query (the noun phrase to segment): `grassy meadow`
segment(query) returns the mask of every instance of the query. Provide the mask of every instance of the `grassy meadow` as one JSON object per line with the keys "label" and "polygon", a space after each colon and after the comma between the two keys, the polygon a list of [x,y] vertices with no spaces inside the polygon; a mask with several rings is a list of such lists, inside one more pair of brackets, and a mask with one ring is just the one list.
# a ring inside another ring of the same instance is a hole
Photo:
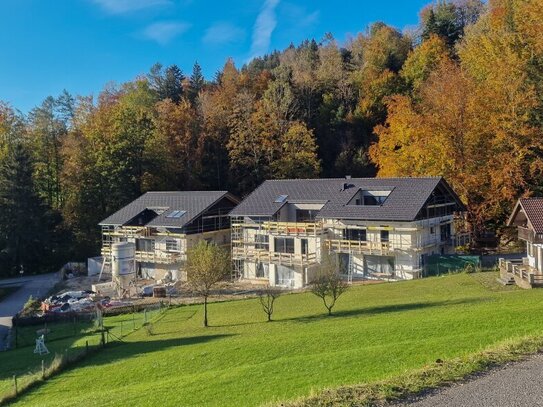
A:
{"label": "grassy meadow", "polygon": [[[326,316],[321,301],[310,293],[284,295],[277,300],[273,323],[267,323],[256,299],[211,304],[209,308],[210,328],[202,328],[202,307],[198,305],[169,309],[154,322],[151,329],[140,329],[124,338],[125,343],[112,346],[84,360],[77,366],[51,379],[22,396],[14,406],[58,406],[75,405],[98,406],[142,406],[165,405],[200,406],[253,406],[306,396],[321,389],[360,383],[369,383],[397,376],[435,362],[468,355],[508,339],[543,333],[543,290],[521,290],[514,287],[501,287],[495,282],[496,272],[444,276],[412,281],[353,287],[339,300],[333,317]],[[4,366],[8,357],[0,354],[0,365]]]}

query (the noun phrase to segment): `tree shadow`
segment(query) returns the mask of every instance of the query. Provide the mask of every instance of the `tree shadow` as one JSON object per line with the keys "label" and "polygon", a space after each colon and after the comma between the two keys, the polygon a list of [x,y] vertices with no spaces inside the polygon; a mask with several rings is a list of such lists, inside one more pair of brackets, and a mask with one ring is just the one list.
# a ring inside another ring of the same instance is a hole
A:
{"label": "tree shadow", "polygon": [[330,317],[327,313],[314,315],[281,319],[278,321],[290,321],[304,323],[309,323],[325,319],[333,318],[346,317],[375,316],[374,315],[417,310],[428,308],[469,304],[484,302],[489,300],[478,298],[473,298],[471,299],[449,301],[420,302],[397,304],[393,304],[385,306],[369,307],[355,309],[334,311]]}

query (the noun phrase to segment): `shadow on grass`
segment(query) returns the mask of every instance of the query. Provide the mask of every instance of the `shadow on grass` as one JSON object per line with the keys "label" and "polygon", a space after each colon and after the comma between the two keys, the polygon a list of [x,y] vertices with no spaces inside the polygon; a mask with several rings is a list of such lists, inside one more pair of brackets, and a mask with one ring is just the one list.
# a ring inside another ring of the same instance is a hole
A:
{"label": "shadow on grass", "polygon": [[[181,346],[186,346],[208,342],[214,340],[222,339],[234,335],[204,335],[200,336],[162,340],[155,340],[132,342],[116,342],[108,344],[104,349],[97,349],[92,353],[72,361],[68,361],[68,365],[53,374],[54,376],[82,367],[97,366],[106,365],[117,361],[166,349]],[[40,387],[48,381],[37,380],[31,384],[20,397],[39,391]],[[71,348],[74,352],[85,347]]]}
{"label": "shadow on grass", "polygon": [[137,356],[181,346],[188,346],[223,339],[232,336],[231,334],[219,334],[217,335],[207,335],[179,338],[152,340],[156,335],[150,336],[148,341],[126,342],[121,343],[117,342],[110,343],[101,351],[85,360],[80,366],[90,366],[106,364],[132,357]]}
{"label": "shadow on grass", "polygon": [[358,308],[356,309],[334,311],[330,317],[327,313],[307,316],[282,319],[277,321],[291,321],[304,323],[308,323],[330,318],[348,317],[369,316],[398,312],[419,310],[428,308],[459,305],[473,304],[488,301],[488,299],[474,298],[470,299],[450,301],[420,302],[397,304],[393,304],[385,306]]}

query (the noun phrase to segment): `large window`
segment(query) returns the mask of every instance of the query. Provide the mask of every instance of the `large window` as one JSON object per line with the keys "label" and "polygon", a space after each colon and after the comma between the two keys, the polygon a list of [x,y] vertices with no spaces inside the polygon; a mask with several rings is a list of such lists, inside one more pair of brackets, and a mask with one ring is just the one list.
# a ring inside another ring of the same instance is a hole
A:
{"label": "large window", "polygon": [[149,252],[153,252],[155,249],[155,240],[151,239],[136,239],[136,250],[138,251]]}
{"label": "large window", "polygon": [[318,212],[317,210],[311,210],[297,209],[296,212],[296,221],[299,222],[314,222],[316,216]]}
{"label": "large window", "polygon": [[389,242],[389,231],[387,230],[381,230],[380,234],[381,236],[381,242],[385,242],[383,243]]}
{"label": "large window", "polygon": [[301,251],[304,255],[308,253],[308,239],[301,239]]}
{"label": "large window", "polygon": [[277,265],[276,268],[276,284],[280,286],[293,287],[295,282],[295,275],[294,270],[281,265]]}
{"label": "large window", "polygon": [[165,241],[166,249],[166,251],[179,251],[179,241],[174,239],[169,239]]}
{"label": "large window", "polygon": [[292,238],[275,238],[275,252],[284,253],[289,253],[293,254],[294,252],[294,239]]}
{"label": "large window", "polygon": [[343,234],[343,238],[346,240],[357,241],[361,242],[367,240],[367,234],[366,229],[344,229]]}
{"label": "large window", "polygon": [[259,249],[268,250],[269,244],[269,237],[268,235],[256,234],[255,237],[255,249]]}
{"label": "large window", "polygon": [[256,278],[269,278],[269,266],[268,264],[260,263],[260,262],[256,264],[256,274],[255,272]]}
{"label": "large window", "polygon": [[449,239],[451,236],[451,225],[449,222],[448,224],[442,225],[440,227],[441,241],[445,241]]}

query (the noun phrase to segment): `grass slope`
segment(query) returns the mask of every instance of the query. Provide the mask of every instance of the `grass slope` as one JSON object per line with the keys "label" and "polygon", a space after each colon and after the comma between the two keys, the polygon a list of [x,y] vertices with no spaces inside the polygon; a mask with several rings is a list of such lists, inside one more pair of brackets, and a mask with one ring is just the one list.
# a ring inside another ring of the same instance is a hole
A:
{"label": "grass slope", "polygon": [[320,389],[384,380],[421,367],[438,359],[448,360],[477,352],[505,339],[541,334],[543,290],[502,289],[494,283],[495,273],[465,274],[406,282],[354,287],[339,300],[335,317],[326,317],[320,301],[310,293],[286,295],[278,299],[273,323],[267,323],[256,299],[210,304],[210,329],[201,328],[202,306],[188,306],[170,310],[154,326],[154,335],[141,329],[125,339],[127,343],[114,347],[87,359],[79,366],[52,379],[21,398],[16,406],[64,406],[68,405],[109,406],[131,405],[136,406],[171,405],[196,406],[249,406],[305,396]]}

